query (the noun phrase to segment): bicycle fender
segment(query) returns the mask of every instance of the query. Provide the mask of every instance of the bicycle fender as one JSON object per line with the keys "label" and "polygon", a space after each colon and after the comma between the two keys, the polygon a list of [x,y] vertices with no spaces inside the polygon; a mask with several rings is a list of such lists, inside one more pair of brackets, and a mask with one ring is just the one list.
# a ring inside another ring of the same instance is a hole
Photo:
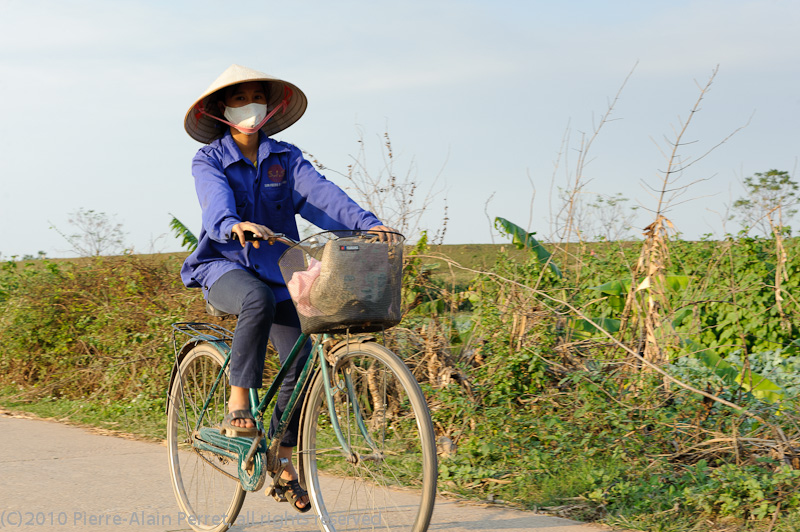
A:
{"label": "bicycle fender", "polygon": [[357,346],[365,343],[376,342],[376,336],[368,334],[360,334],[358,335],[350,336],[349,339],[343,339],[332,346],[326,356],[329,362],[333,363],[339,356],[339,352],[342,351],[347,352],[348,346]]}

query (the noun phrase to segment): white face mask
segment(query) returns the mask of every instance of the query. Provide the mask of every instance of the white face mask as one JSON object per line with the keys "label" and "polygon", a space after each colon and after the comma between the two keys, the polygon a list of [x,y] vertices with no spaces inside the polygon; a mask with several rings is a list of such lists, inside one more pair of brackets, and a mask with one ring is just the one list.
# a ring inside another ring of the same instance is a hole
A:
{"label": "white face mask", "polygon": [[[226,107],[224,113],[224,117],[232,123],[243,128],[252,128],[259,124],[267,115],[267,104],[251,103],[241,107]],[[256,132],[241,131],[245,134],[252,134]]]}

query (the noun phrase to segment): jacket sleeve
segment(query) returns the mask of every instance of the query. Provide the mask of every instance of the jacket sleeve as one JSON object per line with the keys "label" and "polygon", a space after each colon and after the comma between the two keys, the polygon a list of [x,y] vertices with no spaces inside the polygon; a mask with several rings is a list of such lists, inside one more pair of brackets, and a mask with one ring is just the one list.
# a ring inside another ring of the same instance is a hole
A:
{"label": "jacket sleeve", "polygon": [[241,222],[237,213],[235,196],[224,173],[221,162],[215,155],[213,151],[206,148],[199,151],[193,160],[192,167],[196,190],[202,211],[202,219],[203,227],[210,238],[216,242],[224,243],[229,240],[232,227],[237,223]]}
{"label": "jacket sleeve", "polygon": [[380,220],[372,213],[363,209],[335,184],[328,180],[314,169],[313,165],[303,157],[299,149],[293,146],[290,152],[289,168],[294,181],[293,200],[295,211],[307,220],[320,227],[327,230],[365,230],[382,224]]}

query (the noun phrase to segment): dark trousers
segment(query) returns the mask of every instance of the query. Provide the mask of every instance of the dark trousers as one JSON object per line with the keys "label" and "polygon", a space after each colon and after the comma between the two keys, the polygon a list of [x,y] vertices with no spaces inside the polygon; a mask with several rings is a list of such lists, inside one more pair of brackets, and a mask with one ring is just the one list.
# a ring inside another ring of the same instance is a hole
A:
{"label": "dark trousers", "polygon": [[[292,302],[288,300],[276,304],[273,291],[269,286],[245,270],[234,270],[225,274],[211,286],[208,292],[209,302],[218,309],[238,316],[231,349],[230,372],[230,385],[246,388],[261,388],[268,339],[278,352],[281,365],[287,359],[297,339],[301,333],[299,320]],[[310,352],[311,345],[308,341],[282,382],[270,424],[269,437],[273,435],[291,396],[295,385]],[[281,443],[284,447],[294,447],[297,443],[300,409],[299,405],[295,410]],[[302,404],[303,395],[298,398],[298,405]]]}

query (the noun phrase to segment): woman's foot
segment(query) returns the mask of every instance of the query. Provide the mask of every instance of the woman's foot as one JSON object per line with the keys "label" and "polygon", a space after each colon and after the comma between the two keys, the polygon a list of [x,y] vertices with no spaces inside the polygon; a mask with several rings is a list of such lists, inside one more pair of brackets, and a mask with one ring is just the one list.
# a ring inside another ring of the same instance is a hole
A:
{"label": "woman's foot", "polygon": [[[245,409],[234,410],[228,413],[223,419],[220,425],[220,431],[222,435],[230,437],[254,437],[258,434],[258,430],[255,425],[255,421],[249,408]],[[249,427],[242,427],[243,422],[249,421]]]}
{"label": "woman's foot", "polygon": [[[298,483],[298,475],[291,461],[294,448],[289,447],[279,446],[278,458],[286,458],[290,461],[281,473],[281,480],[286,482],[287,490],[286,496],[288,500],[294,502],[295,509],[301,512],[306,512],[310,507],[310,500],[307,494]],[[295,488],[299,488],[299,492],[295,492]],[[292,497],[290,497],[290,492],[294,492]]]}
{"label": "woman's foot", "polygon": [[[235,427],[245,429],[251,429],[256,427],[254,418],[250,417],[234,417],[230,423]],[[249,411],[249,406],[245,406],[244,408],[236,408],[229,405],[229,412],[235,412],[241,410]]]}
{"label": "woman's foot", "polygon": [[229,437],[254,437],[259,433],[252,413],[250,410],[249,389],[231,386],[231,392],[228,404],[228,413],[224,418],[220,426],[220,433]]}
{"label": "woman's foot", "polygon": [[[249,410],[250,406],[249,399],[249,389],[235,386],[231,386],[230,398],[228,402],[228,411],[233,412],[239,410]],[[233,427],[245,429],[251,429],[256,427],[254,418],[253,420],[251,415],[249,418],[237,417],[230,422]]]}

